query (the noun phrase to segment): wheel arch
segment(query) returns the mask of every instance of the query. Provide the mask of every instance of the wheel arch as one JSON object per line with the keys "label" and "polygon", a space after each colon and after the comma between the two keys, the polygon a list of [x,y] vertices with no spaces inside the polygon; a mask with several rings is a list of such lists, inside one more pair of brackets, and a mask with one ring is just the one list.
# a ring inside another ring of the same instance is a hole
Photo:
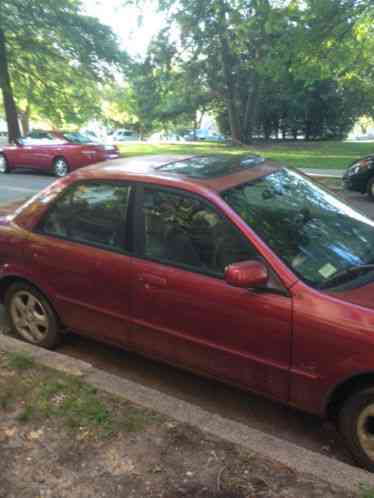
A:
{"label": "wheel arch", "polygon": [[334,387],[329,393],[326,399],[323,412],[327,417],[329,419],[336,419],[340,409],[344,403],[353,393],[369,387],[374,387],[374,370],[360,373],[345,379]]}
{"label": "wheel arch", "polygon": [[0,155],[4,157],[7,165],[9,169],[10,165],[10,161],[9,158],[4,150],[0,150]]}
{"label": "wheel arch", "polygon": [[55,162],[60,159],[64,160],[68,165],[69,167],[70,165],[69,159],[66,156],[66,154],[57,154],[53,156],[51,164],[54,166]]}
{"label": "wheel arch", "polygon": [[6,293],[10,286],[17,282],[22,282],[35,288],[38,292],[42,294],[49,304],[55,313],[58,321],[63,330],[63,323],[61,319],[60,315],[55,306],[53,302],[49,299],[48,295],[42,288],[26,277],[27,278],[16,275],[7,275],[0,280],[0,303],[4,304],[5,298]]}

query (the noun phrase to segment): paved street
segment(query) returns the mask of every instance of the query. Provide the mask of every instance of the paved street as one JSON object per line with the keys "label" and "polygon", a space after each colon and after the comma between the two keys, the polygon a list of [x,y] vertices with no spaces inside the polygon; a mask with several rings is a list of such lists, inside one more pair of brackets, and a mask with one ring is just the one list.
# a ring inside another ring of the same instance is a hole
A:
{"label": "paved street", "polygon": [[[112,347],[104,346],[71,334],[65,340],[59,351],[85,360],[100,368],[198,405],[207,410],[246,424],[250,426],[285,439],[315,451],[334,456],[349,463],[351,459],[346,453],[341,443],[340,437],[332,426],[312,417],[264,399],[193,375],[140,357]],[[29,197],[45,186],[54,181],[54,177],[25,173],[0,176],[0,204]],[[348,201],[354,206],[365,212],[374,219],[374,203],[369,202],[366,197],[356,194],[345,194]],[[2,319],[2,311],[0,307],[0,324]]]}
{"label": "paved street", "polygon": [[15,172],[15,173],[0,176],[0,205],[7,202],[30,197],[55,180],[54,176],[41,175],[30,172]]}

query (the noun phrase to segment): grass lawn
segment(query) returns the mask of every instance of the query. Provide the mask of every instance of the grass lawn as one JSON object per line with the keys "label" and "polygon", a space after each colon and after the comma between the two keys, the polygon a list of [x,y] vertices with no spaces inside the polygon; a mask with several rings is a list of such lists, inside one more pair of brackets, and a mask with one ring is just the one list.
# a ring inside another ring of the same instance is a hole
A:
{"label": "grass lawn", "polygon": [[124,157],[159,154],[176,154],[195,155],[214,154],[241,155],[251,153],[256,153],[290,166],[305,168],[330,169],[345,169],[350,163],[356,159],[374,152],[374,143],[317,142],[291,142],[271,144],[262,144],[246,147],[227,146],[222,144],[198,142],[200,143],[162,144],[121,144],[119,147]]}

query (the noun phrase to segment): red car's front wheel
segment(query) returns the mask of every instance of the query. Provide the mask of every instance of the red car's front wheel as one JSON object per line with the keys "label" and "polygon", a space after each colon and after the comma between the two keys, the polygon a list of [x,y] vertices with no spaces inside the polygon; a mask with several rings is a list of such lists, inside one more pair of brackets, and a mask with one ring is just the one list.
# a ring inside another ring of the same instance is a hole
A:
{"label": "red car's front wheel", "polygon": [[56,158],[53,163],[53,171],[56,177],[65,177],[69,172],[69,166],[67,162],[64,158],[60,157],[61,158]]}

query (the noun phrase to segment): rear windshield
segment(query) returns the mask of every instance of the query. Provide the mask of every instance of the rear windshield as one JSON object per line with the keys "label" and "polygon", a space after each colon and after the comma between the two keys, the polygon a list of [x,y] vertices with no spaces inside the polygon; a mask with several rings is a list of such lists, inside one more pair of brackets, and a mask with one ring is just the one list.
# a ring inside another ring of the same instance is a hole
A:
{"label": "rear windshield", "polygon": [[157,171],[174,174],[172,173],[183,175],[194,178],[206,179],[211,178],[229,175],[237,172],[244,168],[251,168],[260,164],[266,161],[262,157],[253,155],[240,159],[236,159],[218,156],[202,157],[196,157],[163,165],[157,168]]}

